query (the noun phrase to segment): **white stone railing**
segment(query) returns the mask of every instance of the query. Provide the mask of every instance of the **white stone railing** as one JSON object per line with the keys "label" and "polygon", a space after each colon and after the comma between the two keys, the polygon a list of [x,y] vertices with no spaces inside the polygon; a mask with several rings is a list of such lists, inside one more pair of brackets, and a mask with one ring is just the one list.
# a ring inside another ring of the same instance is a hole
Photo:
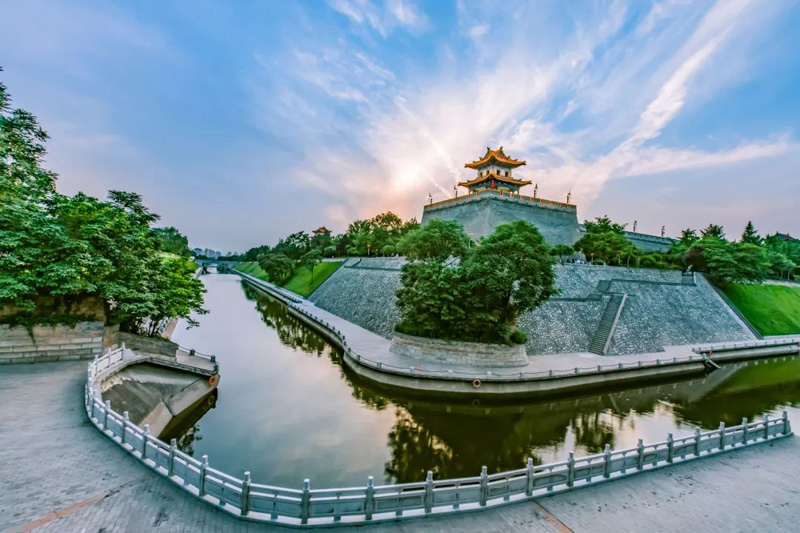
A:
{"label": "white stone railing", "polygon": [[247,471],[241,479],[212,468],[206,455],[198,460],[178,450],[174,438],[169,445],[150,434],[147,424],[142,429],[129,421],[127,413],[119,414],[100,396],[100,381],[126,364],[124,349],[118,349],[97,359],[88,366],[85,406],[90,421],[106,436],[143,464],[190,494],[240,519],[300,527],[329,526],[341,523],[370,523],[491,508],[612,480],[789,436],[792,432],[786,412],[779,418],[749,422],[745,418],[740,425],[703,432],[698,428],[692,435],[675,438],[671,433],[664,442],[644,444],[640,438],[637,447],[612,451],[607,444],[603,453],[576,458],[571,451],[566,461],[537,465],[529,458],[525,468],[492,474],[484,466],[479,476],[454,479],[434,480],[430,470],[425,481],[375,486],[372,476],[361,487],[311,489],[309,479],[305,479],[300,490],[253,483]]}

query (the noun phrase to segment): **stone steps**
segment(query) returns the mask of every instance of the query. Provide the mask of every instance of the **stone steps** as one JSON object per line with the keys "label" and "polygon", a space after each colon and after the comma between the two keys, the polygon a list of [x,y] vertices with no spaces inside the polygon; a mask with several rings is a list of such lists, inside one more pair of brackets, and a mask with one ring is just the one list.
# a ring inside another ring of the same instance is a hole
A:
{"label": "stone steps", "polygon": [[601,355],[605,355],[607,350],[608,343],[613,333],[626,296],[622,294],[612,294],[607,305],[590,345],[589,352]]}

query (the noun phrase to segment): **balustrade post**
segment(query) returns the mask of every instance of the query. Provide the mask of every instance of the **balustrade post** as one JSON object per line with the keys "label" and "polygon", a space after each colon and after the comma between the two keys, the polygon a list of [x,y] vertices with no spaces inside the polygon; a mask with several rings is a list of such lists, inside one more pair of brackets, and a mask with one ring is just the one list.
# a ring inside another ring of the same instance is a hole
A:
{"label": "balustrade post", "polygon": [[533,459],[529,457],[527,460],[526,471],[526,481],[527,479],[526,488],[526,496],[532,496],[534,485],[534,468]]}
{"label": "balustrade post", "polygon": [[720,436],[720,451],[724,450],[725,446],[725,440],[726,430],[724,422],[720,422],[719,430]]}
{"label": "balustrade post", "polygon": [[701,455],[701,432],[699,428],[695,428],[695,456],[698,457]]}
{"label": "balustrade post", "polygon": [[302,495],[301,504],[301,516],[300,516],[302,524],[307,524],[309,519],[310,511],[310,479],[305,479],[303,483]]}
{"label": "balustrade post", "polygon": [[765,414],[763,418],[764,430],[764,440],[767,440],[769,437],[769,415]]}
{"label": "balustrade post", "polygon": [[574,484],[574,479],[575,475],[574,466],[575,461],[574,458],[574,452],[570,451],[568,455],[567,464],[567,486],[571,488]]}
{"label": "balustrade post", "polygon": [[480,477],[480,488],[479,505],[482,507],[486,506],[488,498],[488,475],[486,466],[482,466]]}
{"label": "balustrade post", "polygon": [[428,470],[427,474],[425,488],[425,492],[424,505],[425,513],[431,513],[433,504],[433,476],[432,471]]}
{"label": "balustrade post", "polygon": [[784,410],[782,413],[782,417],[783,429],[782,433],[785,435],[788,435],[792,433],[790,422],[789,420],[787,411]]}
{"label": "balustrade post", "polygon": [[104,415],[103,422],[103,429],[104,431],[108,429],[108,414],[111,409],[111,404],[109,400],[108,399],[105,403]]}
{"label": "balustrade post", "polygon": [[200,470],[199,482],[198,491],[199,497],[203,498],[206,494],[206,472],[209,465],[208,456],[203,454]]}
{"label": "balustrade post", "polygon": [[604,447],[604,470],[603,474],[604,478],[609,478],[611,473],[611,452],[610,445],[606,444]]}
{"label": "balustrade post", "polygon": [[150,434],[150,428],[149,424],[145,424],[144,426],[142,438],[142,442],[141,459],[144,460],[146,459],[147,441]]}
{"label": "balustrade post", "polygon": [[644,447],[642,439],[638,439],[637,448],[637,470],[642,470],[644,465]]}
{"label": "balustrade post", "polygon": [[365,519],[371,521],[374,510],[374,481],[373,476],[369,476],[366,490],[365,511]]}
{"label": "balustrade post", "polygon": [[749,427],[748,420],[746,417],[742,419],[743,433],[743,442],[742,440],[743,445],[747,445],[748,444],[749,436]]}
{"label": "balustrade post", "polygon": [[89,390],[88,386],[87,384],[88,402],[89,400],[90,410],[90,419],[94,419],[95,415],[95,404],[94,397],[92,394]]}
{"label": "balustrade post", "polygon": [[240,512],[241,516],[246,516],[249,512],[249,502],[251,479],[251,474],[249,470],[244,473],[244,478],[242,488],[240,503]]}
{"label": "balustrade post", "polygon": [[667,440],[667,462],[672,464],[674,457],[674,439],[672,433],[668,433]]}
{"label": "balustrade post", "polygon": [[121,439],[121,443],[124,447],[126,440],[127,427],[129,420],[129,412],[124,410],[123,415],[122,432]]}
{"label": "balustrade post", "polygon": [[174,463],[175,453],[177,446],[177,442],[174,437],[170,442],[170,448],[169,452],[167,468],[167,473],[169,479],[174,475]]}

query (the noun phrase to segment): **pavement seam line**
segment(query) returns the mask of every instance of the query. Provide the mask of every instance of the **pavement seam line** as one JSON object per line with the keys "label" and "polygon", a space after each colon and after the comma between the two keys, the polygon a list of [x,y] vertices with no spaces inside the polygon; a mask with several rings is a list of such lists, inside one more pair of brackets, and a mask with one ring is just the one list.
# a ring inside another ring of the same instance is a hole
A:
{"label": "pavement seam line", "polygon": [[556,528],[559,533],[574,533],[574,531],[561,521],[546,508],[537,500],[533,500],[532,502],[539,510],[546,520],[552,524]]}
{"label": "pavement seam line", "polygon": [[40,518],[21,527],[18,531],[19,533],[31,531],[44,525],[50,522],[71,514],[74,512],[94,504],[108,497],[118,493],[125,489],[148,481],[148,479],[137,479],[125,483],[110,489],[103,493],[94,496]]}

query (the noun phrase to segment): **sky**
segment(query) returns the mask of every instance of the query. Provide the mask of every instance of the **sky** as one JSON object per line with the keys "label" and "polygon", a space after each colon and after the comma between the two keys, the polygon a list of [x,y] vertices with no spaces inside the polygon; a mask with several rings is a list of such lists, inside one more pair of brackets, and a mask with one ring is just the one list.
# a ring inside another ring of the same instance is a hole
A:
{"label": "sky", "polygon": [[148,207],[189,236],[191,245],[233,252],[275,241],[291,232],[326,226],[341,233],[350,221],[391,210],[404,218],[419,217],[430,193],[436,200],[452,196],[454,184],[473,175],[463,164],[481,157],[489,145],[528,162],[514,174],[538,184],[540,197],[564,201],[570,191],[583,220],[605,215],[646,232],[676,236],[684,228],[719,223],[734,237],[750,219],[762,233],[800,233],[800,7],[798,0],[515,1],[375,0],[113,2],[29,0],[4,4],[0,48],[1,77],[16,105],[35,113],[49,134],[47,166],[58,173],[60,191],[104,197],[109,188],[139,192]]}

